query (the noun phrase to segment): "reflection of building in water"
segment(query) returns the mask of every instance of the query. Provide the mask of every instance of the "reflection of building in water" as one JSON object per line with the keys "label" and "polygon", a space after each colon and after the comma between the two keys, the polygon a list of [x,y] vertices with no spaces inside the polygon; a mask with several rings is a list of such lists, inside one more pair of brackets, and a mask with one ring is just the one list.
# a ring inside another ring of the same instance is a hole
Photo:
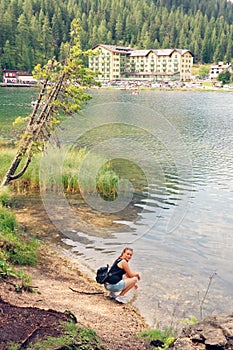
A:
{"label": "reflection of building in water", "polygon": [[103,81],[127,79],[142,80],[150,80],[154,81],[159,80],[189,80],[191,77],[191,70],[193,63],[194,54],[190,51],[185,49],[160,49],[138,50],[128,47],[98,44],[93,48],[94,56],[89,57],[89,68],[99,73],[98,74],[98,80]]}

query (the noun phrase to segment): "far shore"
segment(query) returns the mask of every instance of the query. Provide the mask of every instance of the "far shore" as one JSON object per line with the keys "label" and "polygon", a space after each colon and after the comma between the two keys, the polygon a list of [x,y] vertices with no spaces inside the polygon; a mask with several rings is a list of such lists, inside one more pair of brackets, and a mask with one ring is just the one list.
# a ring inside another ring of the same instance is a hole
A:
{"label": "far shore", "polygon": [[[104,84],[100,87],[88,87],[87,90],[94,90],[98,89],[103,90],[120,90],[127,91],[131,92],[148,90],[151,91],[190,91],[213,92],[233,92],[233,88],[232,84],[228,89],[225,85],[224,87],[218,86],[205,85],[205,83],[201,86],[199,85],[195,86],[195,83],[189,82],[191,83],[184,83],[184,86],[179,86],[179,84],[183,84],[181,82],[176,86],[169,86],[169,84],[161,86],[149,86],[137,85],[137,82],[135,82],[135,86],[128,86],[129,83],[124,81],[119,81],[119,86],[113,86],[111,85],[107,86]],[[8,83],[0,83],[0,87],[5,88],[40,88],[39,84],[28,84]],[[189,85],[187,84],[193,84],[193,86]],[[125,86],[121,85],[125,83]]]}

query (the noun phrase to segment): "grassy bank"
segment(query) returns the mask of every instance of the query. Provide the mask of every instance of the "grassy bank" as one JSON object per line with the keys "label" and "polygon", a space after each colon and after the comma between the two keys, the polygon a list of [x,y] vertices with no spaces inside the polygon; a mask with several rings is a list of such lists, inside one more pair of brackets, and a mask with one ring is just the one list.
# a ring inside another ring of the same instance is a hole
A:
{"label": "grassy bank", "polygon": [[[22,226],[18,224],[16,219],[9,207],[11,204],[9,193],[5,190],[1,191],[0,200],[0,242],[1,246],[0,265],[0,279],[10,282],[15,288],[15,294],[25,291],[30,295],[40,291],[31,286],[31,278],[22,271],[24,267],[28,272],[27,266],[34,266],[33,273],[33,286],[36,285],[35,280],[35,269],[39,271],[40,276],[47,274],[48,281],[42,285],[50,285],[50,292],[52,296],[52,300],[56,300],[55,294],[57,289],[62,302],[62,309],[66,307],[64,292],[68,290],[64,283],[67,278],[66,270],[63,270],[63,261],[60,256],[53,264],[49,259],[50,255],[48,247],[45,248],[43,242],[32,235],[25,232]],[[38,340],[34,345],[30,345],[30,349],[50,350],[64,348],[96,350],[99,349],[103,350],[108,348],[100,343],[99,339],[96,332],[88,327],[84,326],[80,327],[80,324],[67,323],[62,326],[62,333],[58,336]],[[158,330],[154,329],[138,332],[138,339],[143,339],[143,343],[151,343],[151,349],[166,349],[175,339],[173,330],[167,328],[163,330]],[[104,308],[109,308],[111,305],[100,295],[98,300],[92,301],[96,304],[100,303],[99,310],[100,315],[104,317],[105,313]],[[54,263],[55,274],[61,284],[58,289],[54,287],[55,282],[52,275],[49,270]],[[19,349],[19,345],[12,344],[7,348],[11,350]],[[81,289],[83,281],[77,281],[76,289]],[[112,306],[117,313],[120,311],[118,306],[113,303]],[[46,294],[46,307],[53,307],[48,302],[48,297]],[[91,290],[93,284],[85,287],[85,291]],[[58,265],[62,270],[62,275],[58,274]],[[20,298],[25,297],[25,303],[27,298],[26,294],[21,294]],[[70,262],[68,262],[68,270],[72,271]],[[87,299],[84,304],[92,302],[91,299]],[[43,266],[44,272],[37,268]],[[80,308],[80,296],[78,296],[78,303]],[[71,301],[73,309],[74,300],[72,297]],[[88,309],[84,305],[85,312],[88,313]],[[77,278],[77,272],[75,272],[75,281]],[[32,304],[34,305],[37,299],[35,298]],[[75,308],[75,314],[80,315]],[[114,318],[111,321],[115,327]],[[133,318],[135,318],[135,311],[133,311]],[[85,298],[90,298],[88,294]],[[44,297],[41,294],[40,299]],[[109,323],[110,319],[105,321]],[[40,254],[43,250],[43,255]],[[46,261],[43,260],[46,256]],[[87,285],[90,282],[86,281]],[[79,347],[80,343],[82,347]]]}
{"label": "grassy bank", "polygon": [[33,237],[27,237],[23,229],[19,227],[15,217],[11,210],[6,207],[10,205],[10,196],[6,189],[0,191],[0,265],[0,279],[5,279],[12,278],[15,280],[12,284],[17,292],[23,290],[31,290],[30,281],[31,281],[30,277],[25,274],[22,268],[24,266],[36,266],[38,258],[37,249],[39,245],[39,241]]}
{"label": "grassy bank", "polygon": [[[82,173],[82,191],[90,193],[97,191],[103,198],[112,200],[116,197],[118,188],[118,177],[112,168],[111,163],[106,160],[102,159],[96,155],[89,157],[86,165],[84,171],[88,171],[85,177],[83,174],[82,164],[89,151],[86,148],[78,150],[75,148],[71,148],[66,155],[63,164],[59,164],[63,150],[60,149],[52,153],[49,160],[46,165],[46,174],[43,173],[40,180],[40,168],[41,154],[35,154],[27,170],[23,176],[17,180],[12,182],[10,186],[15,192],[20,193],[31,191],[37,191],[41,188],[44,190],[52,189],[57,190],[61,187],[64,192],[80,192],[80,182],[79,173],[81,168]],[[16,152],[13,146],[12,148],[6,145],[0,149],[0,181],[7,171]],[[62,175],[57,170],[57,166],[62,166]],[[90,174],[97,174],[94,176],[90,176]]]}
{"label": "grassy bank", "polygon": [[[40,245],[39,241],[36,237],[28,236],[18,224],[14,215],[8,207],[11,203],[10,196],[7,190],[5,189],[0,191],[0,278],[0,282],[3,281],[11,286],[11,288],[14,287],[16,293],[22,293],[22,291],[34,293],[34,287],[31,287],[31,277],[24,273],[23,267],[29,266],[36,267],[39,259],[38,249]],[[59,327],[61,330],[59,336],[54,337],[48,336],[42,339],[39,339],[28,348],[36,350],[37,349],[41,350],[58,349],[74,349],[103,350],[107,348],[101,344],[97,335],[96,332],[89,328],[82,327],[74,322],[66,322]],[[16,350],[22,347],[20,344],[9,343],[6,348],[9,350]],[[2,340],[0,335],[0,344]]]}

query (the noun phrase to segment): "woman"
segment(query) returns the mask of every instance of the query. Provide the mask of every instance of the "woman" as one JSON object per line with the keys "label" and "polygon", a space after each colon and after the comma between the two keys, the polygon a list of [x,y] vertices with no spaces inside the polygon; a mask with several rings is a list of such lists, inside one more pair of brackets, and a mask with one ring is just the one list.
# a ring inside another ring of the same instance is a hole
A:
{"label": "woman", "polygon": [[[110,291],[109,297],[121,303],[126,303],[124,296],[133,286],[136,290],[138,288],[137,281],[140,280],[140,274],[137,272],[132,272],[130,268],[128,263],[131,258],[133,254],[133,249],[129,248],[125,248],[122,252],[119,258],[116,259],[109,271],[109,276],[106,281],[104,285],[107,290]],[[115,293],[120,292],[118,296]]]}

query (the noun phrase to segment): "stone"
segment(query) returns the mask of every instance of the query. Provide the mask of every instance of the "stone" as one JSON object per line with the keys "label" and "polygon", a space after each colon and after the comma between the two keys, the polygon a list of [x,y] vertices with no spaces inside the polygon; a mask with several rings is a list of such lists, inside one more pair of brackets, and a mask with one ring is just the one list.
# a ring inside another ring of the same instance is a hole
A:
{"label": "stone", "polygon": [[207,317],[200,322],[183,329],[180,335],[169,349],[176,350],[233,350],[233,314],[231,315],[211,315]]}

